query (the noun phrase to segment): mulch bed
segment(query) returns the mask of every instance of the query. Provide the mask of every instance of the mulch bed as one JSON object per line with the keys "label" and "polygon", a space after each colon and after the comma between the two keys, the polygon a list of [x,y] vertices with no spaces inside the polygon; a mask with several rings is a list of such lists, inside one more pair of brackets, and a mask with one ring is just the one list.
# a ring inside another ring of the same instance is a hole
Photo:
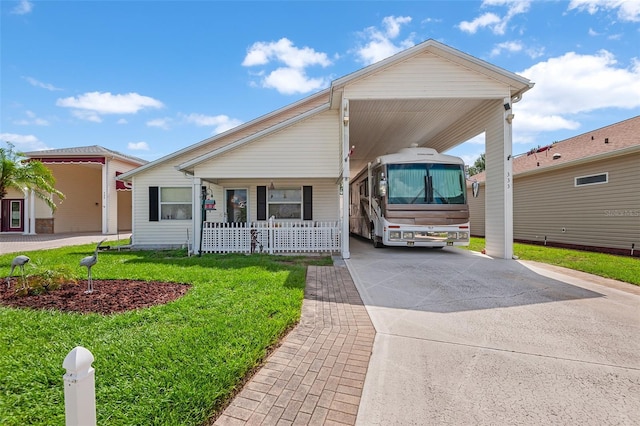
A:
{"label": "mulch bed", "polygon": [[64,311],[69,312],[109,314],[123,312],[168,303],[181,297],[192,287],[185,284],[118,279],[114,280],[93,280],[94,293],[85,294],[88,285],[87,280],[79,280],[77,284],[65,284],[59,289],[38,295],[18,296],[14,290],[22,285],[20,277],[12,277],[10,289],[3,279],[0,283],[0,305],[13,307]]}

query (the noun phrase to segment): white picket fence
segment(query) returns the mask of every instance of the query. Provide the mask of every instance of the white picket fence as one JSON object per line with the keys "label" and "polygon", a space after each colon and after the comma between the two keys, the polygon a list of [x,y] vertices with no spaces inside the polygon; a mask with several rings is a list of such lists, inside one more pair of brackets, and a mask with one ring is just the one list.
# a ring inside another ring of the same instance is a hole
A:
{"label": "white picket fence", "polygon": [[[202,253],[242,253],[263,252],[271,254],[280,253],[340,252],[341,245],[340,222],[332,222],[300,221],[294,222],[283,222],[271,220],[261,222],[233,223],[203,222],[202,241],[200,249]],[[254,235],[253,248],[252,245],[252,235]]]}

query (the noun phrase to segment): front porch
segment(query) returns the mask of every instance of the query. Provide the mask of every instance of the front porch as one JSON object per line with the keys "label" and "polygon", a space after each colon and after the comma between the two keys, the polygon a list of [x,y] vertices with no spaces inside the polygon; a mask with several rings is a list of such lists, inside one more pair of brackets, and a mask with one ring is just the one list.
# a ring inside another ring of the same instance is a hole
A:
{"label": "front porch", "polygon": [[284,253],[326,253],[341,252],[341,223],[337,221],[278,221],[271,219],[266,221],[234,223],[214,222],[203,222],[201,232],[201,245],[193,252],[206,253],[267,253],[271,254]]}

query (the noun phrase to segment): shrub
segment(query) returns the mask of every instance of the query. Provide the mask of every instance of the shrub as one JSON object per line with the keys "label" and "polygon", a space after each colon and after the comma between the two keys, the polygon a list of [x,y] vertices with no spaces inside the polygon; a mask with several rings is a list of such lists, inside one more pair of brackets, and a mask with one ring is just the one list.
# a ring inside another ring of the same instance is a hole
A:
{"label": "shrub", "polygon": [[37,295],[58,289],[64,284],[77,284],[77,280],[74,275],[72,268],[67,265],[57,265],[51,268],[46,268],[34,263],[35,271],[26,275],[23,282],[20,278],[18,282],[22,281],[23,285],[16,290],[16,294],[22,296],[33,295]]}

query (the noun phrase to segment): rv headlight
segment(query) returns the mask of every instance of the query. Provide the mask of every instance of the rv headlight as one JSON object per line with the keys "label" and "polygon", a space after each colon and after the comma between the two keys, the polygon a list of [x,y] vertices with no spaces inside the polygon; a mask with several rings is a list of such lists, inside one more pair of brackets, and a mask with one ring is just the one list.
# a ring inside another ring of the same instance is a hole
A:
{"label": "rv headlight", "polygon": [[458,236],[460,240],[461,239],[465,239],[465,240],[469,238],[469,236],[467,232],[459,232]]}
{"label": "rv headlight", "polygon": [[392,239],[401,239],[401,232],[399,231],[389,231],[389,238]]}
{"label": "rv headlight", "polygon": [[413,239],[414,237],[414,232],[403,232],[403,238],[406,239]]}
{"label": "rv headlight", "polygon": [[447,237],[447,238],[452,239],[457,239],[458,237],[458,233],[456,232],[448,232]]}

